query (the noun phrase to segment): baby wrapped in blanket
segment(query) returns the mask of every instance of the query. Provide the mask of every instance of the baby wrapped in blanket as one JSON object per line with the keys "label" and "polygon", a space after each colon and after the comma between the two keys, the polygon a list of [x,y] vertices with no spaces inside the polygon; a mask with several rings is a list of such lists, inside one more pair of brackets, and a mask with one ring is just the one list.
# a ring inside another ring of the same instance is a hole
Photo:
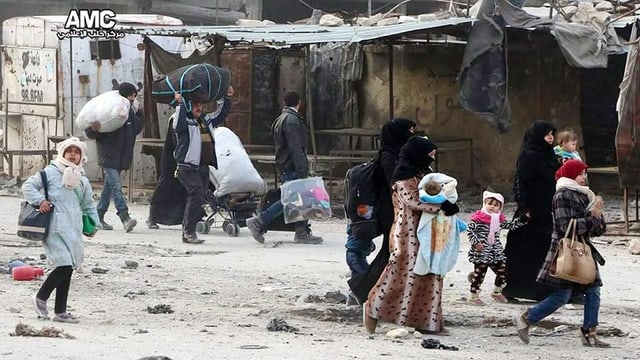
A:
{"label": "baby wrapped in blanket", "polygon": [[[438,275],[444,275],[454,267],[457,260],[460,244],[460,233],[467,230],[467,224],[456,215],[446,217],[442,210],[435,214],[423,212],[418,227],[417,234],[420,245],[419,252],[413,271],[416,275],[425,275],[430,273]],[[458,199],[457,188],[457,179],[442,173],[430,173],[423,177],[419,184],[419,193],[421,202],[432,204],[442,204],[445,200],[455,204]]]}

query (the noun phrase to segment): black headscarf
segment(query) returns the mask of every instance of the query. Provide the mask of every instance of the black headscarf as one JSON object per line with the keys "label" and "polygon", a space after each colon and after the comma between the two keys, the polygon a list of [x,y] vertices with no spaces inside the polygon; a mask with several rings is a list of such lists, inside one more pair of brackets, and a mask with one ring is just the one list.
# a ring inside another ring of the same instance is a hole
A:
{"label": "black headscarf", "polygon": [[409,179],[419,175],[429,173],[430,171],[429,165],[435,160],[427,155],[438,147],[431,141],[419,136],[412,136],[401,149],[400,151],[398,163],[392,177],[392,182]]}
{"label": "black headscarf", "polygon": [[381,146],[379,152],[380,153],[387,151],[395,154],[399,153],[401,148],[413,134],[413,133],[409,131],[411,128],[417,126],[415,122],[409,119],[403,118],[394,118],[383,125],[381,132]]}
{"label": "black headscarf", "polygon": [[558,161],[553,149],[553,145],[546,142],[544,138],[549,132],[553,132],[555,135],[556,129],[554,125],[547,121],[540,120],[533,123],[526,131],[522,143],[518,160],[522,159],[527,152],[537,152],[545,161],[545,162],[552,166],[557,167]]}

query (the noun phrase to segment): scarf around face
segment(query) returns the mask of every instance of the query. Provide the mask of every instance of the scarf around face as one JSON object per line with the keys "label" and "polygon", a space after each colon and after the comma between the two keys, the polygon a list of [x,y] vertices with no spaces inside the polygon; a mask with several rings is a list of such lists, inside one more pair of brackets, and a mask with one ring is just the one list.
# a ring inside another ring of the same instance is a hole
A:
{"label": "scarf around face", "polygon": [[576,180],[569,178],[565,177],[561,177],[557,180],[556,187],[556,191],[560,190],[565,189],[571,190],[585,195],[588,197],[589,203],[586,210],[588,211],[593,205],[595,203],[596,197],[595,193],[587,186],[579,185]]}
{"label": "scarf around face", "polygon": [[67,160],[60,156],[59,156],[51,162],[63,173],[62,180],[63,186],[66,188],[73,189],[78,187],[81,183],[81,179],[84,171],[81,165],[77,165]]}
{"label": "scarf around face", "polygon": [[471,220],[477,222],[489,225],[489,232],[487,240],[489,244],[495,244],[495,234],[500,228],[500,224],[506,221],[506,217],[502,212],[498,213],[489,213],[486,209],[486,205],[480,210],[476,211],[471,217]]}

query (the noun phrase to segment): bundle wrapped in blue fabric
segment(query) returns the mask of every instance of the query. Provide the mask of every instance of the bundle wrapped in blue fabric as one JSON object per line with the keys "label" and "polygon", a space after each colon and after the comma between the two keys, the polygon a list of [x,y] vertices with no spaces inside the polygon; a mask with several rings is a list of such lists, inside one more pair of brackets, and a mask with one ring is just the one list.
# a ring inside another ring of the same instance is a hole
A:
{"label": "bundle wrapped in blue fabric", "polygon": [[154,101],[171,105],[177,105],[174,96],[176,92],[180,93],[185,100],[195,102],[202,102],[204,103],[221,99],[226,94],[231,82],[231,74],[229,70],[206,63],[183,66],[182,67],[153,82],[152,87],[152,94]]}

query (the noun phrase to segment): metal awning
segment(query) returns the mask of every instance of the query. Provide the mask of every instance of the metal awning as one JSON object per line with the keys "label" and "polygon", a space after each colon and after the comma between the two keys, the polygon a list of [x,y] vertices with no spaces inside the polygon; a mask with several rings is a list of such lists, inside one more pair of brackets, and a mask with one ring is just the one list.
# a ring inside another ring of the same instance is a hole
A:
{"label": "metal awning", "polygon": [[390,37],[415,32],[455,26],[472,23],[475,19],[471,18],[456,17],[447,19],[382,26],[357,26],[347,25],[332,27],[313,25],[286,24],[249,27],[233,26],[185,26],[157,27],[144,27],[118,26],[119,30],[129,33],[152,36],[179,36],[184,37],[197,36],[203,38],[218,36],[225,37],[229,43],[262,43],[278,45],[297,45],[318,43],[349,42],[353,43]]}

